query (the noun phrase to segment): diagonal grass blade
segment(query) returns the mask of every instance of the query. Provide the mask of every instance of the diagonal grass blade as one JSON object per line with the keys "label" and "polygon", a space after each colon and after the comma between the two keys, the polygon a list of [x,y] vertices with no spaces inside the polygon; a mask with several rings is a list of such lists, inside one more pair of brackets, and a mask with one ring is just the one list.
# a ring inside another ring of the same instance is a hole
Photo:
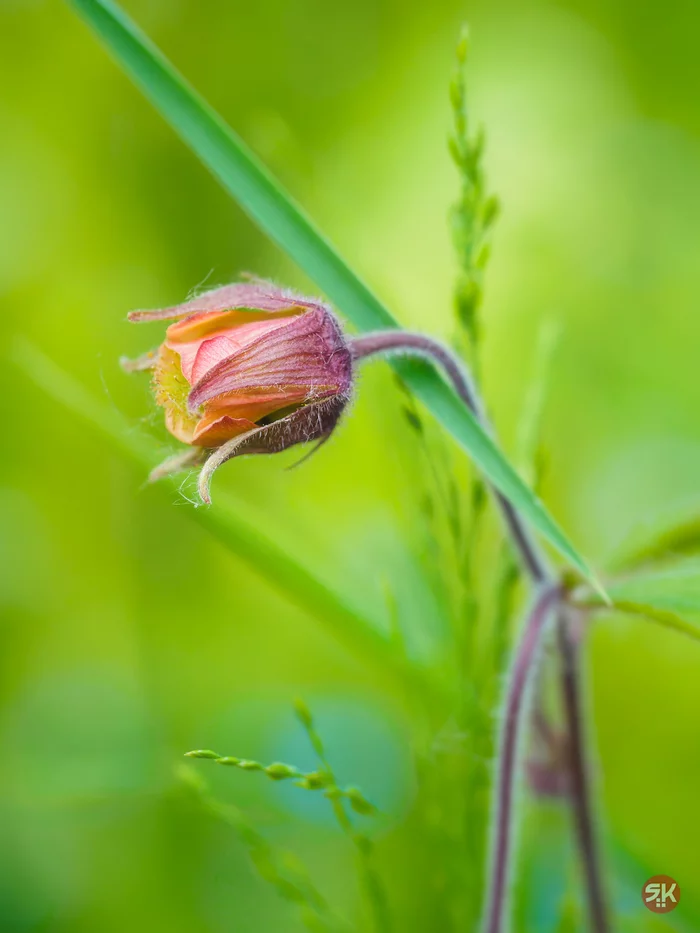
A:
{"label": "diagonal grass blade", "polygon": [[[347,597],[336,592],[261,530],[238,513],[234,503],[221,496],[221,506],[214,509],[200,507],[184,510],[188,517],[202,526],[216,539],[292,602],[320,621],[328,632],[357,656],[384,670],[391,670],[433,703],[448,692],[417,665],[413,667],[371,620],[364,618]],[[11,358],[24,375],[57,402],[85,421],[123,455],[143,469],[145,475],[159,456],[155,444],[145,436],[134,432],[132,425],[115,409],[103,404],[30,341],[16,337],[11,349]],[[180,478],[160,480],[152,489],[167,490],[169,495],[180,487]]]}
{"label": "diagonal grass blade", "polygon": [[[360,331],[398,327],[396,320],[341,258],[332,246],[220,116],[198,95],[155,46],[112,0],[69,0],[79,13],[95,30],[124,69],[185,142],[262,229],[314,280],[317,284]],[[471,456],[488,479],[557,550],[574,567],[598,589],[601,589],[592,571],[526,484],[437,372],[424,362],[397,360],[392,363],[408,385]]]}

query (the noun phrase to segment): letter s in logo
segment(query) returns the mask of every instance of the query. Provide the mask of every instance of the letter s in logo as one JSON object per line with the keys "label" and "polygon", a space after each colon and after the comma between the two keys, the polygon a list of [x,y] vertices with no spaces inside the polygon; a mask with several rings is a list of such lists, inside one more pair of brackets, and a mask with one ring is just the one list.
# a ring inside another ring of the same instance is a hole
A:
{"label": "letter s in logo", "polygon": [[654,900],[659,897],[660,893],[661,885],[657,883],[649,883],[645,886],[644,893],[646,902]]}

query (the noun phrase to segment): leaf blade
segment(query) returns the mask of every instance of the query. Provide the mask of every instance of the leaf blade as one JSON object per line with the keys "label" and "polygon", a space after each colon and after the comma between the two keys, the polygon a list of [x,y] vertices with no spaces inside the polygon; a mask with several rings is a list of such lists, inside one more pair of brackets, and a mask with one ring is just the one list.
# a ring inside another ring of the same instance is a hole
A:
{"label": "leaf blade", "polygon": [[[399,327],[397,321],[342,259],[303,211],[279,185],[238,136],[173,67],[167,59],[112,0],[68,0],[100,36],[120,64],[173,128],[252,218],[318,285],[360,331]],[[437,372],[425,362],[397,360],[392,363],[403,379],[479,466],[489,480],[556,549],[578,571],[605,595],[591,568],[471,414]]]}
{"label": "leaf blade", "polygon": [[635,529],[634,538],[624,543],[613,556],[612,563],[615,570],[621,572],[634,570],[643,565],[662,565],[670,560],[689,556],[700,551],[700,519],[697,502],[684,505],[681,514],[670,515],[648,528]]}
{"label": "leaf blade", "polygon": [[614,600],[622,600],[651,606],[657,609],[679,613],[700,613],[700,560],[691,560],[653,572],[632,576],[616,582],[610,586],[610,594]]}
{"label": "leaf blade", "polygon": [[623,613],[638,616],[688,637],[695,641],[700,642],[700,624],[693,623],[671,611],[661,609],[642,603],[618,600],[615,604],[616,608]]}
{"label": "leaf blade", "polygon": [[[613,608],[623,613],[645,617],[651,621],[700,641],[700,560],[693,559],[659,569],[637,574],[612,582],[607,589],[613,601]],[[600,603],[597,596],[581,594],[576,601],[583,605],[596,606]]]}
{"label": "leaf blade", "polygon": [[[215,509],[201,507],[183,510],[189,519],[200,525],[255,573],[292,602],[322,623],[328,633],[356,655],[385,670],[389,670],[410,686],[422,691],[431,702],[442,702],[449,693],[444,684],[439,684],[423,667],[409,665],[394,649],[392,641],[383,635],[378,625],[355,608],[347,595],[338,592],[276,542],[254,522],[247,520],[226,496],[219,496],[220,505]],[[146,436],[136,433],[128,420],[115,409],[99,402],[85,387],[27,339],[16,337],[11,345],[10,358],[27,378],[56,402],[83,420],[120,453],[147,473],[158,455],[155,443]],[[152,488],[179,492],[180,480],[176,476],[158,481]]]}

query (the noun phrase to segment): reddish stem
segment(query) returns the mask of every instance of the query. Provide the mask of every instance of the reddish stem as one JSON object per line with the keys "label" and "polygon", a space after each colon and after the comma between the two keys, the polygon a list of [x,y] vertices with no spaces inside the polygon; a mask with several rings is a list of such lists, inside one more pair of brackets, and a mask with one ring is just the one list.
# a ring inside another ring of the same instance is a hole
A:
{"label": "reddish stem", "polygon": [[499,757],[499,766],[497,775],[495,828],[488,900],[483,928],[484,933],[501,933],[506,907],[508,879],[513,827],[513,803],[517,763],[517,755],[526,708],[526,691],[534,672],[537,654],[548,618],[561,596],[561,588],[557,584],[542,587],[526,620],[524,630],[516,650],[508,683]]}
{"label": "reddish stem", "polygon": [[572,807],[586,885],[591,926],[594,933],[609,933],[611,928],[594,832],[594,817],[591,799],[589,776],[584,754],[585,740],[581,700],[578,641],[572,630],[571,610],[563,605],[559,613],[557,629],[562,666],[561,680],[570,750],[569,759]]}
{"label": "reddish stem", "polygon": [[[500,740],[499,768],[497,778],[493,849],[485,918],[483,928],[484,933],[501,933],[505,917],[513,830],[513,801],[517,767],[517,755],[526,708],[526,693],[534,673],[538,651],[550,613],[558,604],[563,614],[562,587],[553,580],[545,560],[514,507],[499,491],[494,490],[513,544],[536,590],[535,600],[516,650],[506,690],[506,705]],[[609,933],[610,929],[594,837],[594,829],[585,761],[584,742],[574,643],[560,622],[560,649],[563,660],[563,686],[568,735],[571,752],[571,796],[575,817],[578,842],[584,867],[590,912],[594,933]],[[466,369],[449,349],[431,338],[421,334],[394,330],[358,336],[350,342],[355,360],[378,354],[402,353],[423,356],[442,368],[458,395],[487,431],[491,430],[478,396]]]}

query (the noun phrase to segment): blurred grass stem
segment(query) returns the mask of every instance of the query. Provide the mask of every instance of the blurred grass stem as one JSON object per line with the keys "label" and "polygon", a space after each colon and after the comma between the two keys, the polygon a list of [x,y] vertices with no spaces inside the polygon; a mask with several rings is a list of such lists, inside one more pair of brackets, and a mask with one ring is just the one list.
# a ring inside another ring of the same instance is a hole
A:
{"label": "blurred grass stem", "polygon": [[[378,355],[405,355],[426,358],[442,369],[459,397],[472,412],[487,433],[492,433],[482,404],[466,367],[447,347],[426,335],[402,331],[382,331],[356,337],[351,342],[351,349],[356,360]],[[533,583],[538,586],[548,581],[549,575],[545,559],[513,505],[500,491],[494,490],[514,547]]]}

